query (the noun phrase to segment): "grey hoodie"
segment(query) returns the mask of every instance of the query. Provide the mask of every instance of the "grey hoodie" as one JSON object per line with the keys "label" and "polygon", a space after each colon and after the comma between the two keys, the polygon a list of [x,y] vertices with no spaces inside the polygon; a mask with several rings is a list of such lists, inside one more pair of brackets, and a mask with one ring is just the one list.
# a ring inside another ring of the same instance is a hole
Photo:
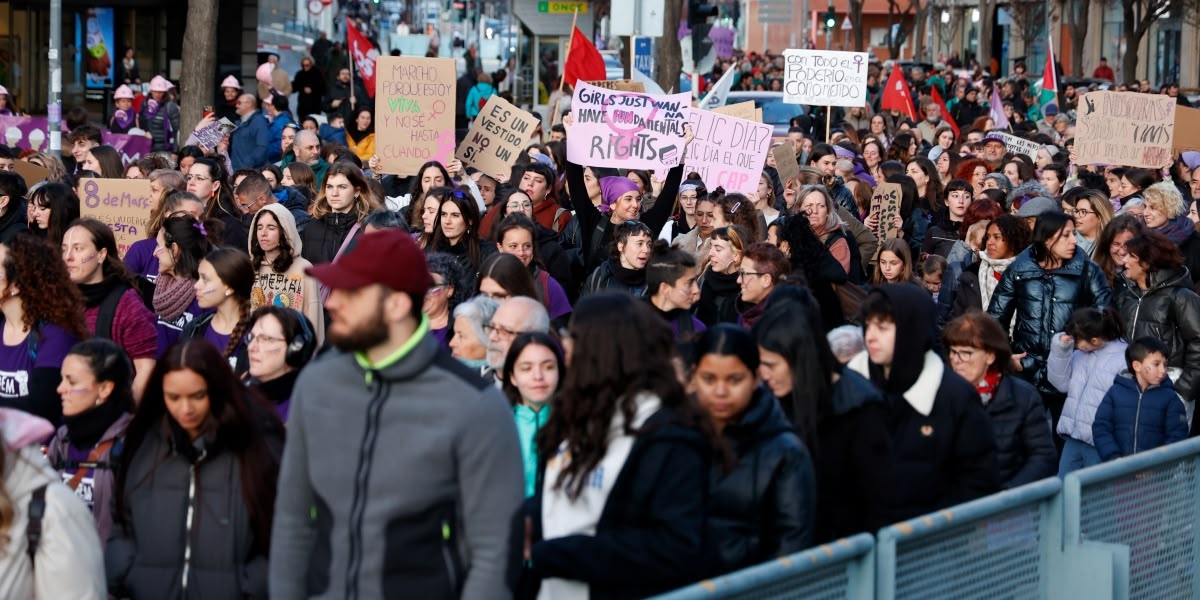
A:
{"label": "grey hoodie", "polygon": [[292,251],[293,261],[286,273],[277,273],[269,263],[257,264],[257,273],[251,296],[252,310],[264,305],[275,305],[294,309],[303,313],[311,321],[317,340],[318,347],[323,344],[325,327],[323,308],[321,304],[319,283],[304,272],[313,265],[301,256],[303,245],[294,217],[288,209],[281,204],[273,203],[263,207],[252,217],[247,244],[249,254],[253,255],[253,241],[256,235],[257,227],[264,214],[269,213],[275,218]]}
{"label": "grey hoodie", "polygon": [[335,351],[308,365],[298,378],[292,398],[273,529],[270,568],[270,594],[275,599],[354,598],[511,598],[510,579],[520,558],[519,540],[512,527],[524,496],[522,458],[510,407],[500,393],[447,353],[429,332],[426,318],[414,334],[415,341],[399,358],[376,369],[364,367],[365,358]]}

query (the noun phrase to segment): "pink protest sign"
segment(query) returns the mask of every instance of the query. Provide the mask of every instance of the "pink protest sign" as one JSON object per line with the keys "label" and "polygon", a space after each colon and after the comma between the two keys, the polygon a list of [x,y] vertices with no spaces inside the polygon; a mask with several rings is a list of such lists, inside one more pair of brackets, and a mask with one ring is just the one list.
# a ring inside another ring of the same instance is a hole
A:
{"label": "pink protest sign", "polygon": [[571,103],[573,124],[567,139],[568,160],[584,166],[655,170],[678,166],[682,159],[688,115],[691,111],[689,94],[661,95],[609,90],[579,82]]}
{"label": "pink protest sign", "polygon": [[758,183],[772,140],[772,126],[731,116],[703,110],[692,110],[689,119],[695,136],[688,148],[685,172],[697,171],[710,191],[719,186],[730,192],[749,194],[757,191]]}

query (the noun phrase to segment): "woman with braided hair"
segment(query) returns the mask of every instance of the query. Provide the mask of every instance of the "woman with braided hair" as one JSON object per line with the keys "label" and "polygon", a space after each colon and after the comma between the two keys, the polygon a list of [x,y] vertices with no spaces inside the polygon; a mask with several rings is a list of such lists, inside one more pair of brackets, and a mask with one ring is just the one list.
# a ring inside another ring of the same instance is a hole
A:
{"label": "woman with braided hair", "polygon": [[256,273],[249,256],[239,250],[220,248],[209,253],[199,265],[198,278],[194,285],[197,302],[201,309],[213,311],[192,321],[183,331],[183,339],[204,338],[220,351],[238,375],[245,373],[248,368],[246,346],[243,340],[252,311],[251,300]]}

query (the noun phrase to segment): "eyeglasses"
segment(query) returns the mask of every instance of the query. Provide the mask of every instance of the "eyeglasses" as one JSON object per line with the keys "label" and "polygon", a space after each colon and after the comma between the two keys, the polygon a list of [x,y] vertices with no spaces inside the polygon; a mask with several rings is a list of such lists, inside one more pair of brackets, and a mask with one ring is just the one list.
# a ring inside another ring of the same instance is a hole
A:
{"label": "eyeglasses", "polygon": [[193,175],[189,174],[184,177],[185,181],[189,182],[194,180],[202,182],[205,181],[211,181],[213,178],[200,175]]}
{"label": "eyeglasses", "polygon": [[522,332],[509,329],[492,323],[489,323],[483,327],[488,335],[495,333],[498,337],[505,338],[509,338],[517,336]]}
{"label": "eyeglasses", "polygon": [[1096,214],[1095,211],[1084,209],[1076,209],[1074,210],[1068,209],[1063,211],[1067,216],[1076,217],[1084,217],[1090,215]]}
{"label": "eyeglasses", "polygon": [[268,344],[272,345],[280,343],[285,343],[288,341],[284,338],[262,334],[247,333],[244,337],[243,340],[247,347],[257,341],[261,344]]}
{"label": "eyeglasses", "polygon": [[972,348],[960,349],[951,348],[949,351],[949,357],[953,360],[964,361],[970,361],[976,352],[976,350]]}
{"label": "eyeglasses", "polygon": [[752,272],[740,270],[737,272],[738,278],[744,278],[750,276],[756,276],[763,275],[763,273],[757,272]]}

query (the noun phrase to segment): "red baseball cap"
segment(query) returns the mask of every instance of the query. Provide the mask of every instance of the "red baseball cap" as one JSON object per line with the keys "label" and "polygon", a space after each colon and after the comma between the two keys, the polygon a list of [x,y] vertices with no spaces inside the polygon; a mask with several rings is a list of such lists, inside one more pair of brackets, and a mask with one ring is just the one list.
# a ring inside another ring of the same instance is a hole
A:
{"label": "red baseball cap", "polygon": [[356,289],[376,284],[398,291],[408,293],[414,302],[422,301],[426,292],[433,284],[425,256],[410,234],[400,229],[389,229],[362,235],[352,250],[348,251],[331,263],[325,263],[308,268],[306,272],[328,288],[335,289]]}

